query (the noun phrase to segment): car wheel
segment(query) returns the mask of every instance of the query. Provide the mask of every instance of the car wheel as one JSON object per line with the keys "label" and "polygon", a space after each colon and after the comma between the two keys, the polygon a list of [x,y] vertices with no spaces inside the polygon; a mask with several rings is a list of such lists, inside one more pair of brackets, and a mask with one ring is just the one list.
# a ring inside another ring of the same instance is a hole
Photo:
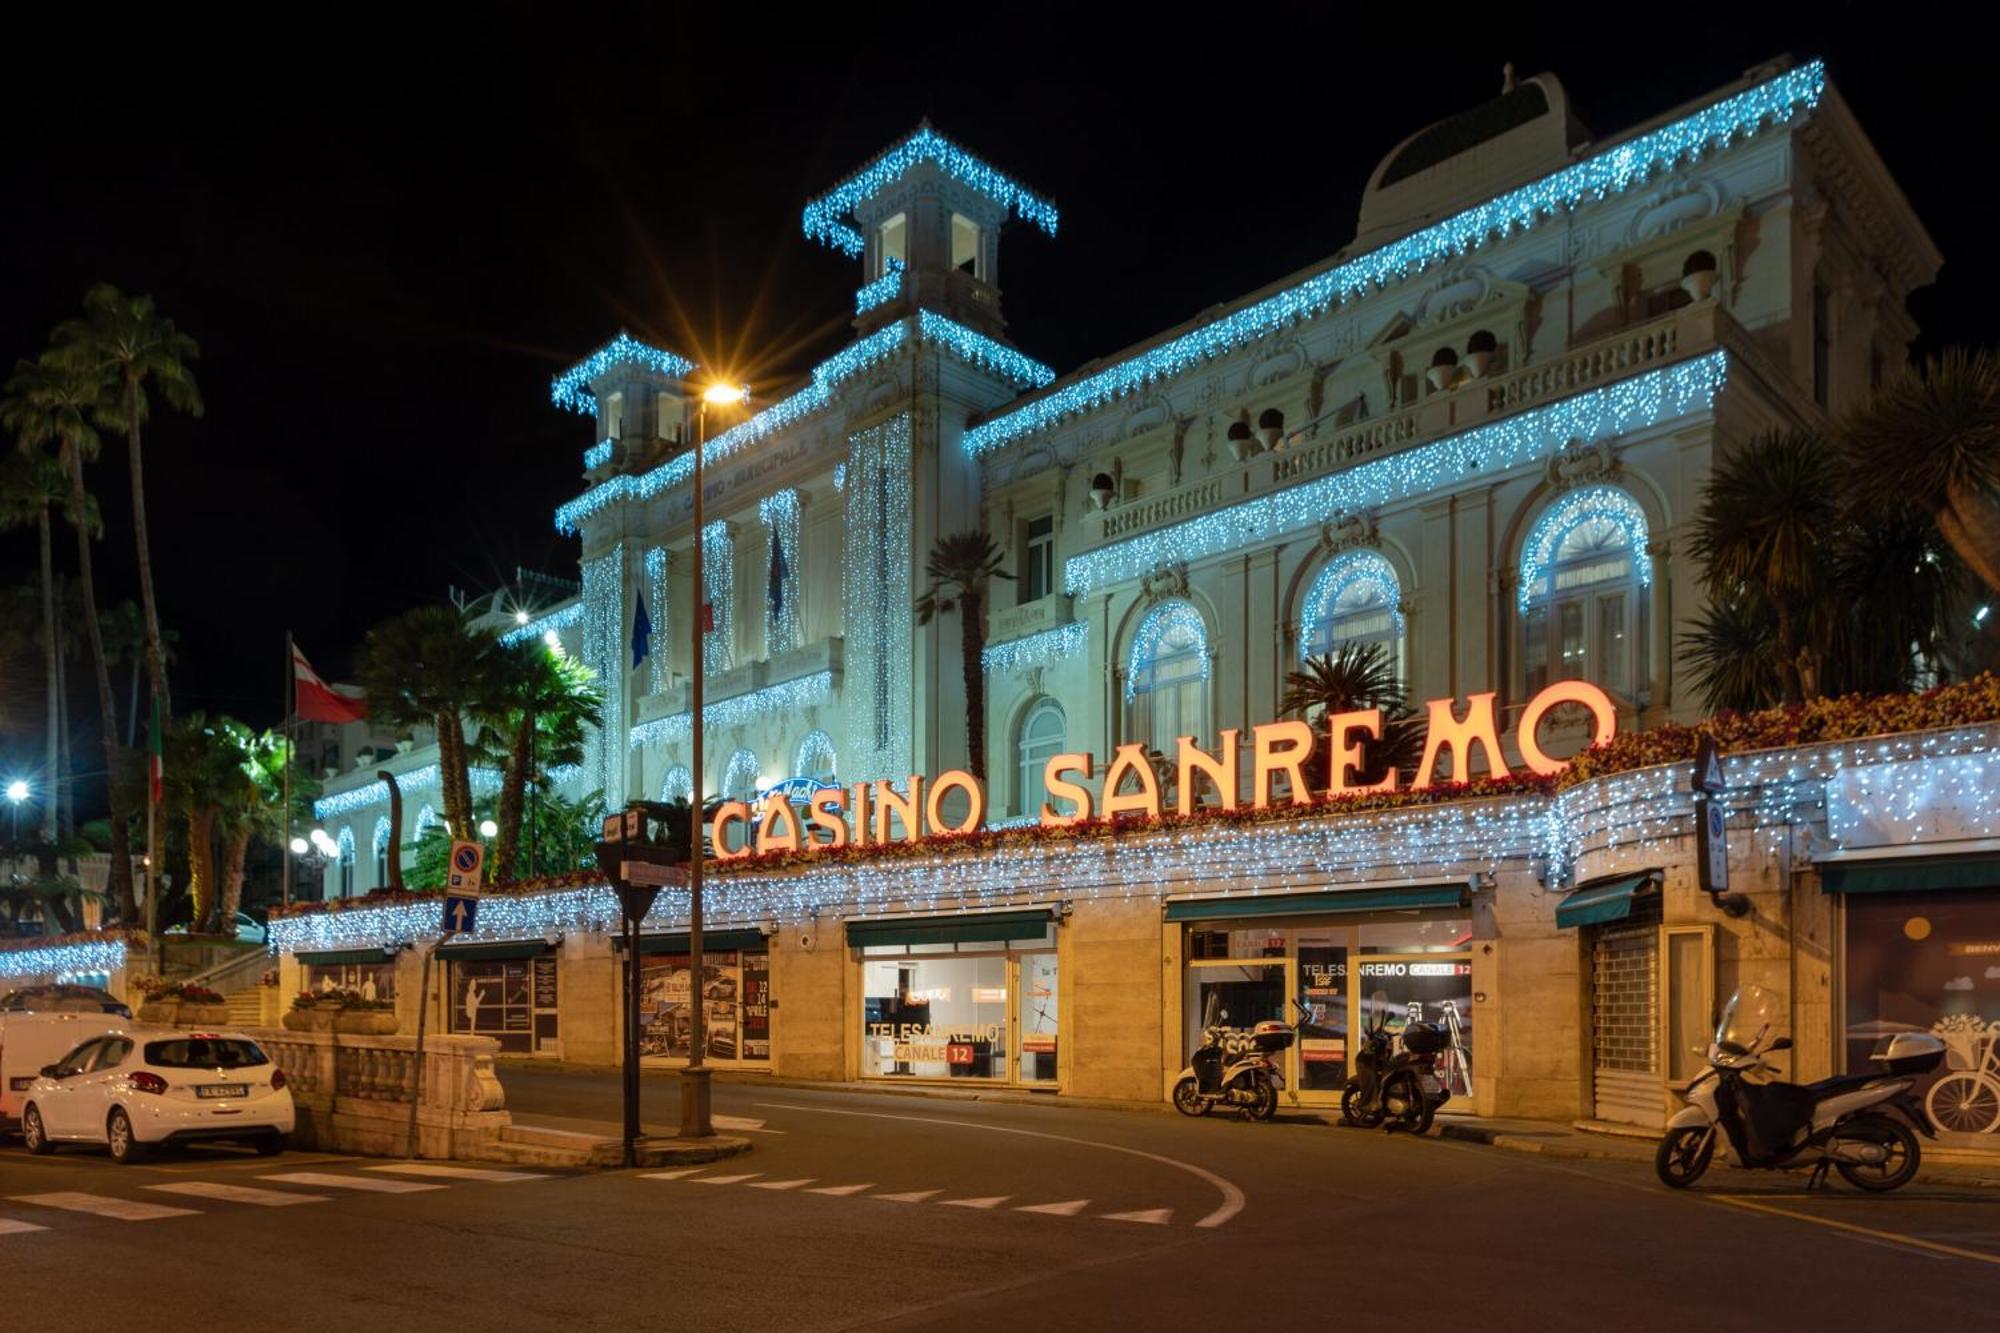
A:
{"label": "car wheel", "polygon": [[121,1108],[114,1108],[107,1118],[107,1139],[110,1157],[120,1165],[129,1165],[143,1159],[145,1148],[137,1140],[127,1113]]}
{"label": "car wheel", "polygon": [[47,1155],[53,1152],[55,1146],[46,1134],[39,1108],[32,1104],[25,1108],[22,1119],[22,1134],[25,1146],[32,1155]]}
{"label": "car wheel", "polygon": [[283,1152],[286,1142],[282,1135],[273,1133],[260,1136],[253,1141],[254,1151],[260,1156],[274,1156]]}

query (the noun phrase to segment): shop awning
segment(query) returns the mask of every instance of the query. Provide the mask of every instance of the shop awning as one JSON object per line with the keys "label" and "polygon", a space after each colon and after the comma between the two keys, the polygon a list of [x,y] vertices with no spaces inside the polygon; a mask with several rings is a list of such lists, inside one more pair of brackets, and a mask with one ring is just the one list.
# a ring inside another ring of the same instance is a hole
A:
{"label": "shop awning", "polygon": [[367,948],[324,951],[299,951],[294,955],[300,964],[315,966],[379,965],[392,958],[397,951],[395,947],[375,946]]}
{"label": "shop awning", "polygon": [[992,942],[1039,937],[1047,930],[1051,915],[1048,909],[1027,911],[875,921],[852,921],[845,926],[849,947],[898,946],[931,944]]}
{"label": "shop awning", "polygon": [[[704,930],[704,954],[725,951],[760,951],[768,948],[768,938],[764,932],[754,929]],[[642,957],[685,954],[689,952],[689,935],[682,933],[641,934],[639,941],[639,952]],[[613,950],[624,950],[623,936],[613,938]]]}
{"label": "shop awning", "polygon": [[554,947],[541,938],[523,940],[450,942],[439,946],[435,953],[438,958],[453,961],[490,961],[530,959],[552,953]]}
{"label": "shop awning", "polygon": [[1956,890],[2000,890],[2000,852],[1975,855],[1939,856],[1823,862],[1818,867],[1824,892],[1839,894]]}
{"label": "shop awning", "polygon": [[1256,895],[1176,900],[1166,903],[1166,921],[1178,921],[1275,916],[1340,914],[1397,910],[1465,907],[1469,890],[1465,879],[1438,883],[1369,887],[1313,893]]}
{"label": "shop awning", "polygon": [[1657,888],[1661,879],[1661,870],[1651,869],[1643,872],[1604,877],[1581,884],[1557,905],[1555,919],[1557,927],[1564,929],[1624,920],[1630,917],[1636,897]]}

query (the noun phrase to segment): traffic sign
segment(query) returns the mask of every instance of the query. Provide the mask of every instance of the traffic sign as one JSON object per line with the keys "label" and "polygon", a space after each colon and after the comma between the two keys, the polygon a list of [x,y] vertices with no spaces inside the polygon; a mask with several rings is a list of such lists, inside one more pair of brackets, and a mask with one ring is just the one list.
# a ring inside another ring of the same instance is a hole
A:
{"label": "traffic sign", "polygon": [[1729,875],[1726,829],[1727,807],[1724,801],[1709,796],[1697,799],[1697,831],[1699,888],[1713,895],[1720,895],[1728,891]]}
{"label": "traffic sign", "polygon": [[685,887],[689,880],[689,872],[685,864],[675,865],[658,864],[647,861],[625,860],[621,866],[621,877],[629,884],[638,886],[659,887]]}
{"label": "traffic sign", "polygon": [[475,929],[479,899],[475,896],[451,895],[443,900],[441,934],[456,934],[469,933]]}
{"label": "traffic sign", "polygon": [[446,888],[450,893],[475,897],[479,893],[482,877],[484,846],[476,842],[454,840],[450,847]]}
{"label": "traffic sign", "polygon": [[1727,788],[1718,749],[1712,737],[1703,734],[1699,739],[1692,780],[1693,791],[1713,796],[1721,794]]}

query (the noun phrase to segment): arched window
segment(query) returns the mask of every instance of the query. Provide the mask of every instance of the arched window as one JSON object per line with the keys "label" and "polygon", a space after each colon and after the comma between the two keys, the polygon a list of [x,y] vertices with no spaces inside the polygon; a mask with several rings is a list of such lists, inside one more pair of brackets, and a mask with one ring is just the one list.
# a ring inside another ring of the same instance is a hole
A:
{"label": "arched window", "polygon": [[344,825],[337,839],[338,888],[339,896],[343,899],[353,896],[356,859],[356,841],[352,828]]}
{"label": "arched window", "polygon": [[1581,488],[1560,498],[1538,519],[1525,544],[1519,574],[1519,610],[1523,619],[1524,685],[1531,694],[1555,680],[1584,678],[1615,694],[1630,694],[1638,677],[1641,596],[1650,582],[1646,517],[1636,502],[1623,491],[1606,485]]}
{"label": "arched window", "polygon": [[668,770],[662,780],[659,799],[664,802],[685,801],[691,804],[693,800],[693,787],[690,769],[685,765],[675,765]]}
{"label": "arched window", "polygon": [[440,825],[441,821],[435,809],[428,803],[420,808],[413,827],[413,842],[421,842],[432,827]]}
{"label": "arched window", "polygon": [[389,883],[388,862],[391,828],[389,819],[385,816],[377,819],[374,829],[372,843],[374,870],[374,887],[383,887]]}
{"label": "arched window", "polygon": [[831,738],[825,731],[816,729],[808,733],[801,742],[796,752],[791,776],[807,777],[829,784],[837,782],[836,754]]}
{"label": "arched window", "polygon": [[1158,602],[1141,621],[1131,644],[1125,688],[1127,707],[1127,739],[1172,754],[1177,735],[1206,736],[1210,658],[1204,621],[1194,604],[1180,598]]}
{"label": "arched window", "polygon": [[1300,658],[1331,653],[1346,644],[1383,644],[1400,679],[1404,673],[1405,620],[1400,607],[1400,584],[1394,569],[1380,553],[1362,550],[1346,552],[1328,563],[1312,583],[1301,608]]}
{"label": "arched window", "polygon": [[1017,813],[1024,816],[1036,816],[1048,799],[1045,781],[1046,763],[1049,758],[1064,751],[1067,740],[1066,718],[1063,709],[1053,698],[1043,697],[1032,705],[1021,721],[1017,737]]}
{"label": "arched window", "polygon": [[722,791],[726,799],[753,803],[757,796],[757,782],[761,771],[759,761],[753,752],[746,748],[739,748],[730,757],[724,771]]}

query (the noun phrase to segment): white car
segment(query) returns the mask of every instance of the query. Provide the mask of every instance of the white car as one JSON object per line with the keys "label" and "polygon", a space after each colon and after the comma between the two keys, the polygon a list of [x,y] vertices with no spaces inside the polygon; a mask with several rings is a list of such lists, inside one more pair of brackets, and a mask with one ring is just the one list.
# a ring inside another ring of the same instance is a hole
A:
{"label": "white car", "polygon": [[295,1108],[283,1074],[255,1041],[239,1033],[192,1032],[174,1027],[127,1025],[83,1042],[59,1061],[43,1068],[22,1099],[21,1133],[28,1151],[42,1155],[67,1142],[107,1145],[112,1158],[123,1165],[138,1160],[149,1145],[224,1140],[246,1143],[265,1156],[281,1151],[294,1126]]}

